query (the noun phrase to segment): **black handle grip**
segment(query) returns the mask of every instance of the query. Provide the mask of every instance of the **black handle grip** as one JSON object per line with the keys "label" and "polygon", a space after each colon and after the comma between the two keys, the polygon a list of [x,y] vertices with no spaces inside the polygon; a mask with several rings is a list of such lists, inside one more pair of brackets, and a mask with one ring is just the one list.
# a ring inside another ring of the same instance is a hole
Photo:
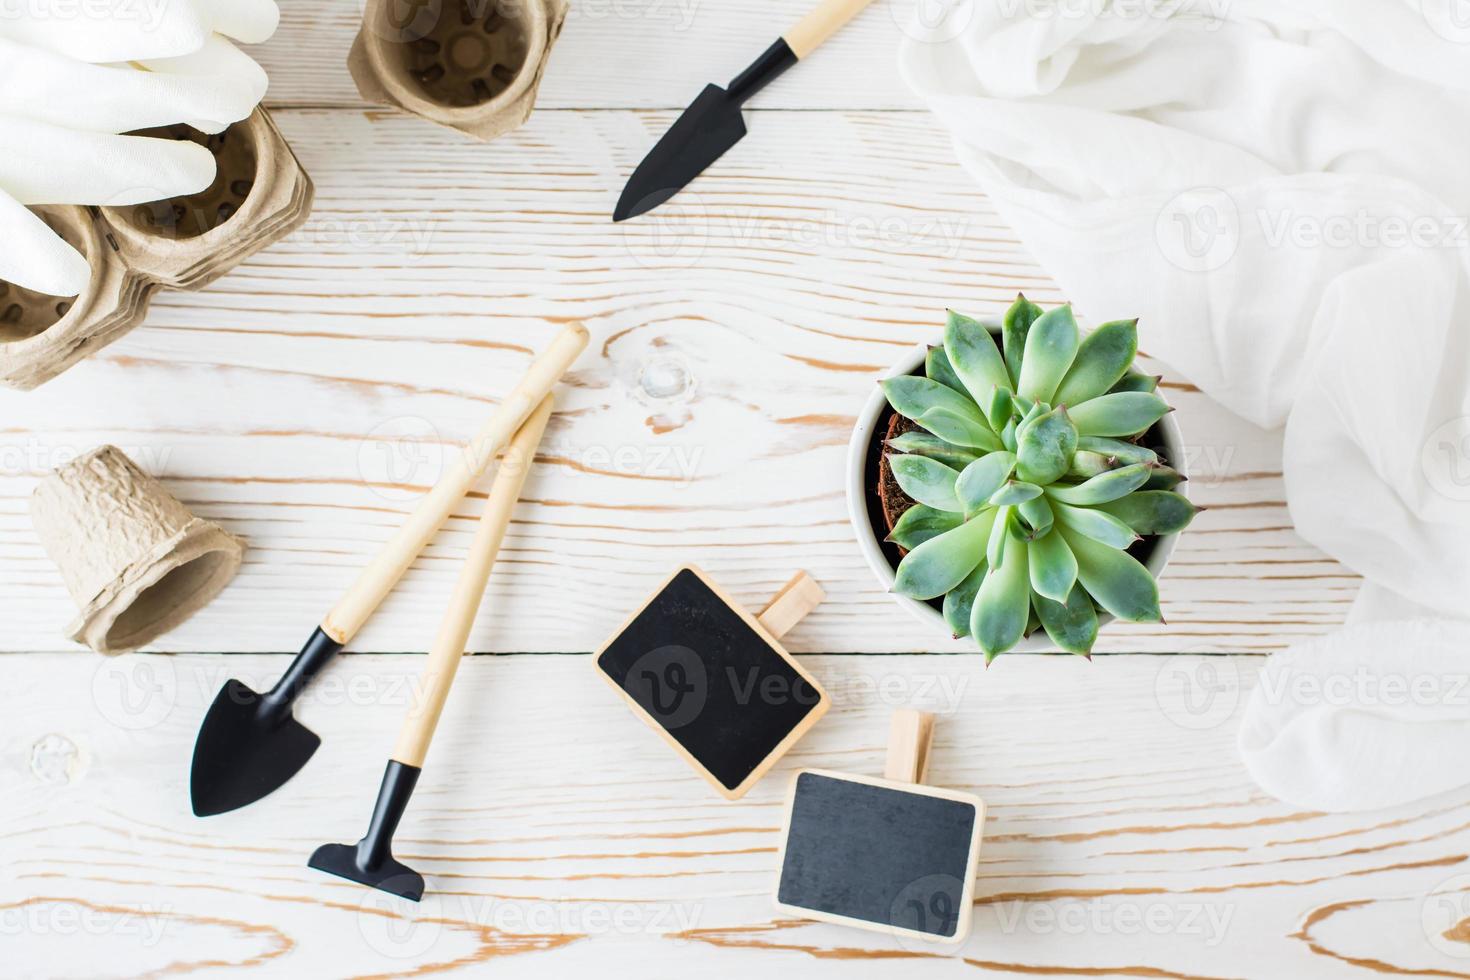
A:
{"label": "black handle grip", "polygon": [[292,704],[303,689],[321,669],[341,651],[342,645],[334,640],[318,627],[306,642],[278,681],[261,700],[260,713],[267,719],[281,718],[289,714]]}

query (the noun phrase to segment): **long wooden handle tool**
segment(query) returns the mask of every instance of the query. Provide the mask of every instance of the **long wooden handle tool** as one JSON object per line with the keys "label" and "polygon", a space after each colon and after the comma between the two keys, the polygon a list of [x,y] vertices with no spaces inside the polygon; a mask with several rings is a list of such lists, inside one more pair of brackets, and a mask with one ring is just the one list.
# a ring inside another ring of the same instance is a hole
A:
{"label": "long wooden handle tool", "polygon": [[425,888],[422,876],[392,857],[392,837],[412,795],[439,718],[463,656],[467,640],[514,507],[551,412],[553,398],[549,394],[516,435],[497,474],[450,601],[422,671],[417,696],[405,719],[386,768],[367,833],[356,845],[329,844],[319,847],[309,860],[309,866],[418,902]]}
{"label": "long wooden handle tool", "polygon": [[224,684],[204,718],[195,746],[189,783],[194,814],[204,816],[236,809],[268,795],[298,772],[320,744],[320,738],[292,717],[292,706],[303,689],[354,636],[395,585],[485,468],[506,446],[586,346],[589,332],[580,322],[570,322],[534,360],[516,387],[500,402],[474,438],[449,463],[438,482],[420,499],[404,522],[325,617],[273,687],[261,695],[234,678]]}

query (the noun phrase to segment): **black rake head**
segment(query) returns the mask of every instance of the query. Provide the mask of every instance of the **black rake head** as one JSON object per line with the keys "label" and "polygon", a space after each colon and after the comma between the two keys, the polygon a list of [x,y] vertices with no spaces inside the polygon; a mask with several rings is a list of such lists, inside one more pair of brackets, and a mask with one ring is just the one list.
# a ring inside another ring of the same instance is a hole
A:
{"label": "black rake head", "polygon": [[425,886],[424,878],[419,874],[387,854],[373,861],[372,848],[366,839],[356,845],[328,844],[318,847],[309,860],[308,866],[415,902],[421,901]]}

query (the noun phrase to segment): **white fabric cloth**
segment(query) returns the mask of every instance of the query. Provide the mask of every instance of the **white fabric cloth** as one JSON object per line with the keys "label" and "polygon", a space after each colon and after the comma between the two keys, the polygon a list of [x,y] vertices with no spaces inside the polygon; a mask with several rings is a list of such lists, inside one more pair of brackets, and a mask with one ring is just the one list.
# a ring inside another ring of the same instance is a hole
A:
{"label": "white fabric cloth", "polygon": [[1346,629],[1270,657],[1253,690],[1239,737],[1242,759],[1258,785],[1282,800],[1313,810],[1328,800],[1333,810],[1366,810],[1400,804],[1462,785],[1466,781],[1464,761],[1470,730],[1470,624],[1449,620],[1389,620]]}
{"label": "white fabric cloth", "polygon": [[[1139,315],[1141,344],[1229,408],[1263,427],[1285,426],[1284,474],[1290,511],[1300,535],[1367,577],[1354,622],[1390,615],[1466,616],[1470,601],[1470,181],[1463,176],[1470,145],[1470,30],[1455,20],[1451,0],[1134,0],[960,0],[945,16],[911,24],[899,58],[904,77],[951,130],[960,159],[1079,310],[1096,320]],[[1364,805],[1346,786],[1348,778],[1389,781],[1377,799],[1409,799],[1445,788],[1413,760],[1444,745],[1421,734],[1413,708],[1370,725],[1356,710],[1302,712],[1315,720],[1296,730],[1252,700],[1246,729],[1293,731],[1293,737],[1251,741],[1252,772],[1297,773],[1272,786],[1303,785],[1293,802],[1329,810]],[[1293,658],[1360,657],[1374,669],[1409,673],[1421,651],[1380,631],[1355,629],[1293,651]],[[1382,726],[1402,726],[1395,756],[1376,753],[1367,772],[1358,747]],[[1201,470],[1204,455],[1192,461],[1198,480],[1228,474]],[[1412,635],[1440,637],[1427,621]]]}
{"label": "white fabric cloth", "polygon": [[[126,0],[101,9],[67,0],[24,0],[0,20],[0,141],[7,149],[0,157],[0,279],[53,295],[73,296],[85,288],[90,274],[85,259],[24,206],[41,204],[128,205],[201,192],[215,179],[215,160],[207,149],[192,142],[122,135],[126,132],[183,122],[211,134],[249,115],[266,93],[267,80],[262,68],[214,29],[244,40],[263,40],[276,25],[275,0]],[[154,25],[141,34],[137,23]]]}

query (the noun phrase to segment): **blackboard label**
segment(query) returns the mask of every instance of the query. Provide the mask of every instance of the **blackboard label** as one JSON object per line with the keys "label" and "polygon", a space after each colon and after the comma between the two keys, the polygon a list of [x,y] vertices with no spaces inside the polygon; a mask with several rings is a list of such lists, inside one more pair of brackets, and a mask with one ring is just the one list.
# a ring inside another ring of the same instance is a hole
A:
{"label": "blackboard label", "polygon": [[696,570],[688,567],[678,570],[596,655],[596,665],[642,715],[667,737],[696,768],[730,798],[740,795],[827,709],[827,699],[813,678],[750,617]]}
{"label": "blackboard label", "polygon": [[973,795],[920,785],[810,770],[798,774],[792,787],[776,897],[778,907],[793,914],[944,942],[960,942],[968,931],[984,811],[983,803]]}

